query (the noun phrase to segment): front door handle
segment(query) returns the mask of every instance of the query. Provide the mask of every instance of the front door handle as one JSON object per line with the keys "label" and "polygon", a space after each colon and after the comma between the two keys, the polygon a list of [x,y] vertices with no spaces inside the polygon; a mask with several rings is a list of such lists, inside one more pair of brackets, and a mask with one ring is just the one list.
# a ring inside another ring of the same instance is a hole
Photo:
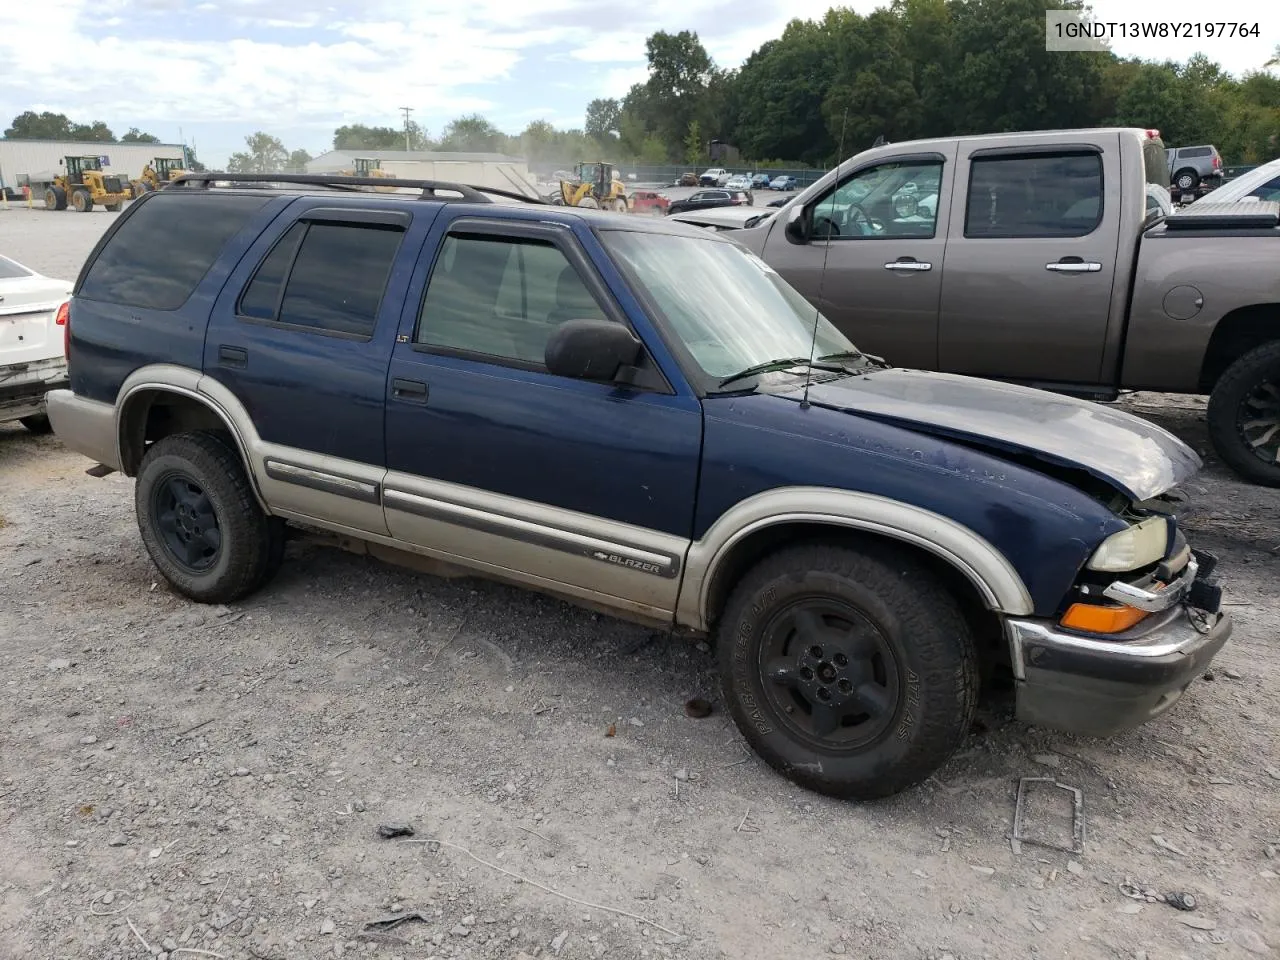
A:
{"label": "front door handle", "polygon": [[1084,261],[1081,257],[1070,256],[1061,258],[1059,261],[1047,263],[1045,269],[1052,272],[1071,273],[1093,273],[1102,271],[1102,263],[1094,261]]}
{"label": "front door handle", "polygon": [[228,345],[219,345],[218,360],[220,365],[232,367],[243,368],[247,366],[247,349]]}
{"label": "front door handle", "polygon": [[392,378],[392,393],[394,397],[411,402],[426,403],[428,396],[428,388],[425,382],[400,378]]}
{"label": "front door handle", "polygon": [[885,263],[883,267],[887,270],[903,272],[926,272],[932,270],[932,264],[929,262],[923,262],[911,257],[900,257],[898,260]]}

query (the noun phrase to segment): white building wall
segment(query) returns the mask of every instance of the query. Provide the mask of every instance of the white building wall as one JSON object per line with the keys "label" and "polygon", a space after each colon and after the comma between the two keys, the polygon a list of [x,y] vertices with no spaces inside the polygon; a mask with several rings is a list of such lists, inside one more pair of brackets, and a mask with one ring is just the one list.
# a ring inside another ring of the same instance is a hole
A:
{"label": "white building wall", "polygon": [[148,143],[144,144],[31,140],[12,140],[0,138],[0,184],[16,189],[28,179],[39,180],[59,170],[59,161],[67,155],[107,157],[106,171],[128,179],[136,179],[146,164],[156,157],[165,157],[180,160],[184,157],[182,145]]}

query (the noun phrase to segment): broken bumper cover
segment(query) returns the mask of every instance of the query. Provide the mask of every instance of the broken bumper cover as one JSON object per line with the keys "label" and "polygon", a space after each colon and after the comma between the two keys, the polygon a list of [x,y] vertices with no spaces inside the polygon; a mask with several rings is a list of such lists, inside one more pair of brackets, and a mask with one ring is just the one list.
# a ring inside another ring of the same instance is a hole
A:
{"label": "broken bumper cover", "polygon": [[46,413],[46,396],[51,390],[65,388],[68,384],[67,368],[64,359],[58,358],[0,367],[0,422],[8,421]]}
{"label": "broken bumper cover", "polygon": [[1233,625],[1227,615],[1178,602],[1147,618],[1129,632],[1108,638],[1071,633],[1046,620],[1007,620],[1017,687],[1017,711],[1019,719],[1035,725],[1093,736],[1106,736],[1144,724],[1170,709],[1229,639]]}

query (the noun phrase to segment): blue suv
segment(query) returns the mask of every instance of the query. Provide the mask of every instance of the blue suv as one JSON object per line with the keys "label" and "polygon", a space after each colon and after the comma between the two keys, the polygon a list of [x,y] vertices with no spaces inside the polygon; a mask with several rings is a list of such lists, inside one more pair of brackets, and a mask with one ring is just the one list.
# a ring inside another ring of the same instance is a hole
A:
{"label": "blue suv", "polygon": [[724,235],[673,222],[552,206],[458,184],[380,180],[215,174],[189,176],[128,206],[86,261],[66,312],[70,388],[50,394],[47,411],[63,442],[110,470],[133,476],[141,540],[166,580],[194,601],[229,603],[263,586],[281,564],[287,524],[303,524],[376,545],[385,556],[416,554],[645,623],[717,640],[726,706],[748,740],[771,765],[808,788],[854,799],[887,795],[928,777],[966,736],[983,683],[1014,685],[1019,716],[1035,724],[1101,735],[1133,726],[1167,711],[1229,638],[1211,556],[1188,547],[1164,494],[1200,467],[1196,454],[1164,430],[1120,411],[1027,388],[893,367],[861,352],[762,261]]}

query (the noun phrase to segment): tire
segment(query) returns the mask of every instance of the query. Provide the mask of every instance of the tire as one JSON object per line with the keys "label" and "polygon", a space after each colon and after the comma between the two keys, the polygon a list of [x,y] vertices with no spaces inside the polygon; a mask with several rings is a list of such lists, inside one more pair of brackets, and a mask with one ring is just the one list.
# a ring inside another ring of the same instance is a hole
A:
{"label": "tire", "polygon": [[1197,173],[1193,169],[1187,168],[1178,171],[1173,178],[1173,182],[1180,192],[1188,192],[1193,190],[1198,186],[1200,179]]}
{"label": "tire", "polygon": [[119,212],[122,207],[122,202],[114,202],[116,203],[104,204],[104,208],[109,212]]}
{"label": "tire", "polygon": [[[953,596],[920,564],[893,547],[856,550],[833,544],[808,544],[778,551],[750,570],[735,587],[716,632],[725,703],[741,732],[766,762],[799,785],[835,797],[866,800],[890,796],[927,778],[958,748],[970,728],[979,690],[978,661],[970,631]],[[824,695],[834,706],[818,705]]]}
{"label": "tire", "polygon": [[599,203],[595,198],[587,196],[581,199],[577,205],[579,208],[594,209],[599,209]]}
{"label": "tire", "polygon": [[48,187],[45,192],[45,203],[46,209],[57,210],[65,210],[67,205],[67,198],[66,193],[62,188],[56,187]]}
{"label": "tire", "polygon": [[20,418],[20,423],[31,433],[37,435],[46,435],[52,432],[53,428],[47,415],[41,414],[34,415]]}
{"label": "tire", "polygon": [[77,212],[86,213],[92,211],[93,205],[92,195],[87,190],[81,189],[77,189],[72,191],[71,201],[74,208]]}
{"label": "tire", "polygon": [[[240,599],[265,584],[279,568],[283,555],[285,532],[283,522],[266,515],[257,504],[238,453],[219,434],[200,432],[169,436],[152,445],[142,460],[135,490],[135,510],[143,542],[156,567],[176,590],[198,603],[227,603]],[[216,539],[209,537],[209,530],[217,531]]]}
{"label": "tire", "polygon": [[1249,351],[1230,365],[1215,384],[1209,399],[1207,415],[1210,438],[1220,458],[1240,476],[1254,483],[1270,487],[1280,487],[1280,341],[1273,341]]}
{"label": "tire", "polygon": [[628,208],[627,201],[623,198],[617,198],[612,202],[612,207],[615,212],[622,213],[628,213]]}

